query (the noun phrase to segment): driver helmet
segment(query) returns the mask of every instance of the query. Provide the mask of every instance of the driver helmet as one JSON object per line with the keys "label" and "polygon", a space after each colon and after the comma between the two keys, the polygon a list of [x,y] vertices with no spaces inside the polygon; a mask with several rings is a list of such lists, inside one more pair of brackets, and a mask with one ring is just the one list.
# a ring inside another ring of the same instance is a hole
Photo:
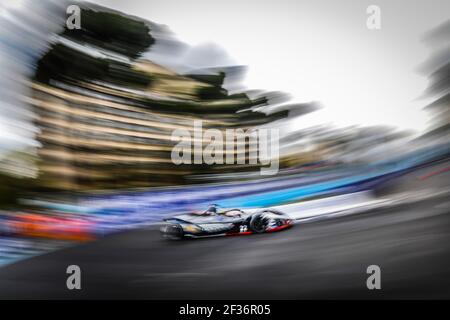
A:
{"label": "driver helmet", "polygon": [[216,204],[210,204],[207,208],[205,212],[205,213],[210,214],[217,214],[218,209],[218,205]]}

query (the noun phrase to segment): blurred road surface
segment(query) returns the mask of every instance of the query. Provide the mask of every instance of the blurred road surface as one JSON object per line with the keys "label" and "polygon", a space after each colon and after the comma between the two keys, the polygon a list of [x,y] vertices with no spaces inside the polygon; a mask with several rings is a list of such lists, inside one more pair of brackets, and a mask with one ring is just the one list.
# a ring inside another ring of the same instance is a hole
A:
{"label": "blurred road surface", "polygon": [[[217,298],[232,299],[331,298],[335,299],[352,298],[450,298],[450,221],[448,196],[416,203],[328,220],[296,225],[293,229],[273,234],[181,241],[174,242],[161,239],[159,233],[155,228],[135,230],[108,236],[98,241],[54,252],[9,265],[0,269],[0,298],[48,298],[79,299],[107,298],[210,299]],[[72,264],[79,265],[82,271],[82,289],[69,291],[66,287],[66,267]],[[373,264],[381,266],[382,290],[367,290],[366,285],[366,268]]]}

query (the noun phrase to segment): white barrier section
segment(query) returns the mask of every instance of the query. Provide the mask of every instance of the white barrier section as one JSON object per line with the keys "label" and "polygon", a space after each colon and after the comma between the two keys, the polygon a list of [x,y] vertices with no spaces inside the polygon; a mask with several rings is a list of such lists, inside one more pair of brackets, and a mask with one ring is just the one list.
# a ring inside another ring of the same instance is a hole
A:
{"label": "white barrier section", "polygon": [[301,202],[272,207],[289,215],[294,219],[305,219],[323,215],[331,214],[354,209],[370,206],[378,203],[381,201],[374,197],[373,193],[369,191],[363,191],[354,193],[335,196]]}

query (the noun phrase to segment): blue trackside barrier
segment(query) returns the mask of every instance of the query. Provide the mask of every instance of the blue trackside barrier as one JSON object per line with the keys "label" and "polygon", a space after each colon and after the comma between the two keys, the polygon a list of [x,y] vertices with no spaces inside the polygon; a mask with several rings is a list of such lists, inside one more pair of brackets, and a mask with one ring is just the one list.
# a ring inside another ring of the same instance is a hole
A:
{"label": "blue trackside barrier", "polygon": [[[78,204],[96,224],[99,234],[108,233],[115,230],[134,227],[138,225],[160,221],[164,218],[172,215],[195,210],[203,210],[208,203],[216,203],[224,207],[234,207],[245,208],[274,206],[315,196],[342,193],[354,192],[372,188],[379,184],[395,178],[420,166],[449,156],[449,145],[445,144],[413,152],[403,156],[366,165],[349,168],[340,168],[336,170],[324,170],[319,174],[303,175],[299,174],[287,177],[276,177],[262,180],[239,183],[216,184],[196,186],[187,186],[151,191],[140,191],[124,192],[107,195],[97,195],[86,197],[80,200]],[[53,209],[57,209],[59,205],[53,205]]]}

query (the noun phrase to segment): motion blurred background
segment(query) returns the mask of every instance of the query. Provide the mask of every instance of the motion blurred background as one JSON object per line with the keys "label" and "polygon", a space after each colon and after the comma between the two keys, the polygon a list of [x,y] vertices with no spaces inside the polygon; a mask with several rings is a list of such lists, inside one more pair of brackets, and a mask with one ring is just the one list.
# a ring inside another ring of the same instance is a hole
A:
{"label": "motion blurred background", "polygon": [[[244,208],[281,207],[300,222],[311,221],[439,198],[441,211],[448,213],[450,53],[450,3],[446,1],[414,1],[378,1],[381,11],[381,30],[369,30],[366,25],[366,1],[228,1],[224,3],[205,1],[113,1],[83,2],[22,0],[1,2],[0,21],[0,265],[14,267],[14,262],[83,242],[101,239],[108,234],[148,227],[171,215],[204,209],[208,203]],[[204,129],[280,129],[279,172],[273,176],[261,176],[261,164],[207,165],[174,165],[171,159],[172,132],[177,129],[193,131],[193,120],[202,120]],[[81,29],[68,30],[66,9],[71,3],[81,7]],[[438,244],[448,252],[448,242]]]}

